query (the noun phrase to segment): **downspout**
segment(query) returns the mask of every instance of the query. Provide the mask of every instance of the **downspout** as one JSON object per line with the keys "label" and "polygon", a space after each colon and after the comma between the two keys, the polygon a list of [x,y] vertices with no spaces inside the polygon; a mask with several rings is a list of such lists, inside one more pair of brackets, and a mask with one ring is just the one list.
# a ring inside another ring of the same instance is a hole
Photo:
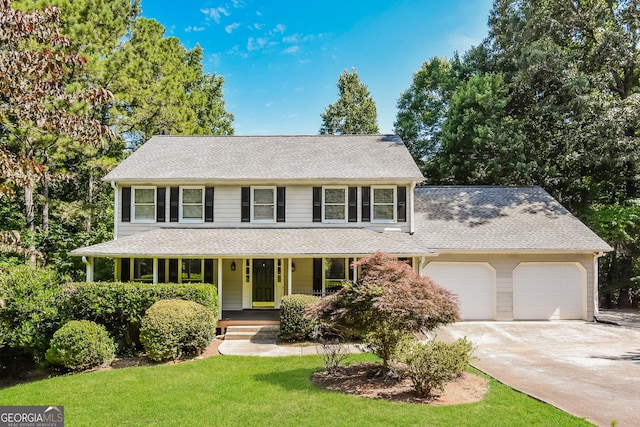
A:
{"label": "downspout", "polygon": [[593,259],[593,267],[592,271],[593,277],[593,316],[595,321],[597,321],[597,317],[599,314],[599,305],[598,284],[599,268],[598,261],[600,257],[604,255],[604,252],[595,252]]}
{"label": "downspout", "polygon": [[410,216],[411,214],[410,223],[410,235],[413,235],[415,230],[414,227],[415,227],[414,222],[414,191],[416,186],[416,182],[414,180],[411,185],[410,198]]}
{"label": "downspout", "polygon": [[118,236],[118,224],[119,208],[119,204],[118,189],[114,181],[111,181],[111,186],[114,190],[114,240],[117,240]]}

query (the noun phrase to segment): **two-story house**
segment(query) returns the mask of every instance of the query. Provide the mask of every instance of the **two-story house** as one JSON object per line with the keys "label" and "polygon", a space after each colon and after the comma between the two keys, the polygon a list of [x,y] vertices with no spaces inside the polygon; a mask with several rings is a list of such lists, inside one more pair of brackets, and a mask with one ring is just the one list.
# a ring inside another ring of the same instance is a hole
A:
{"label": "two-story house", "polygon": [[223,310],[279,307],[282,296],[297,293],[324,295],[338,289],[342,280],[358,278],[350,266],[352,261],[380,250],[407,261],[421,274],[427,274],[458,294],[464,319],[539,319],[562,318],[592,319],[597,307],[597,259],[608,246],[539,187],[418,187],[424,178],[400,138],[388,135],[347,135],[339,136],[230,136],[198,137],[154,136],[104,178],[115,190],[114,240],[72,251],[72,255],[83,256],[87,267],[87,280],[93,280],[93,258],[113,257],[118,281],[165,282],[204,282],[216,287]]}

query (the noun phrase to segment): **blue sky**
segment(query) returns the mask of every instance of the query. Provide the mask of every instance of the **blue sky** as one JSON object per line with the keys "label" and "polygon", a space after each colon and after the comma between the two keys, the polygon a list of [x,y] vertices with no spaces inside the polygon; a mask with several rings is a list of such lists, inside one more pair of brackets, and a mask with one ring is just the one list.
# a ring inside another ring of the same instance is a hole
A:
{"label": "blue sky", "polygon": [[478,45],[487,34],[487,19],[492,0],[474,0],[326,1],[253,1],[249,0],[189,1],[142,0],[142,16],[158,20],[167,30],[166,35],[178,37],[186,48],[193,48],[198,42],[204,50],[205,72],[221,74],[225,80],[224,91],[227,110],[235,115],[234,126],[237,135],[256,135],[318,134],[321,123],[320,113],[338,98],[336,83],[340,73],[346,69],[356,68],[362,82],[366,83],[377,105],[379,129],[383,133],[392,133],[399,95],[410,86],[413,73],[427,60],[434,56],[449,57],[456,51],[462,53],[473,45]]}

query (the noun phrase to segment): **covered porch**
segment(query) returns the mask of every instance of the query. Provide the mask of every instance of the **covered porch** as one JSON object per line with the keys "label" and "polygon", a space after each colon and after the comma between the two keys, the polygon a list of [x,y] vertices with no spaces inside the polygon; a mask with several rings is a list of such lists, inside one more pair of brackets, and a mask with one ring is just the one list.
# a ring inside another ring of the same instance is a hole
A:
{"label": "covered porch", "polygon": [[210,283],[217,293],[220,304],[219,318],[224,321],[224,313],[258,309],[279,309],[283,296],[294,294],[325,296],[339,290],[344,280],[358,280],[359,271],[350,267],[354,261],[380,250],[387,252],[407,261],[417,270],[423,252],[415,244],[408,233],[382,233],[364,229],[318,229],[159,229],[72,251],[72,255],[83,256],[87,270],[87,281],[93,281],[93,265],[95,257],[109,257],[115,259],[115,280],[155,283]]}

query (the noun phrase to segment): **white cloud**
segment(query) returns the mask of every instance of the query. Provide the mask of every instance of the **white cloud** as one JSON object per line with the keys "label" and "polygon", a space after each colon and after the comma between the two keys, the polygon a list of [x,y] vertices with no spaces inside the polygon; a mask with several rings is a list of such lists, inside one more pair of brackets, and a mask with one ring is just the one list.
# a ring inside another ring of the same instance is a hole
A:
{"label": "white cloud", "polygon": [[225,26],[225,31],[230,34],[234,31],[233,30],[237,29],[240,25],[239,23],[235,23]]}
{"label": "white cloud", "polygon": [[253,51],[258,50],[264,48],[267,44],[269,39],[265,38],[255,38],[251,37],[248,39],[247,46],[247,50],[249,51]]}
{"label": "white cloud", "polygon": [[219,6],[220,7],[208,8],[200,9],[201,12],[206,15],[206,19],[208,20],[213,19],[216,23],[220,23],[220,20],[222,15],[227,16],[229,16],[229,13],[225,7]]}
{"label": "white cloud", "polygon": [[258,23],[254,23],[253,26],[254,29],[259,30],[261,29],[266,25]]}
{"label": "white cloud", "polygon": [[270,32],[273,34],[282,33],[286,30],[286,26],[282,24],[277,24],[275,28]]}
{"label": "white cloud", "polygon": [[283,50],[285,51],[282,51],[286,54],[294,54],[298,52],[299,50],[299,46],[295,45],[293,46],[291,46]]}
{"label": "white cloud", "polygon": [[239,0],[231,0],[231,2],[234,8],[242,8],[246,5],[245,4],[243,1]]}
{"label": "white cloud", "polygon": [[268,108],[269,108],[275,104],[275,101],[270,101],[268,102],[264,105]]}
{"label": "white cloud", "polygon": [[189,26],[184,29],[184,31],[188,33],[191,32],[199,32],[204,30],[206,28],[202,27],[194,26]]}
{"label": "white cloud", "polygon": [[462,34],[455,34],[448,37],[448,43],[450,50],[458,51],[460,53],[464,52],[473,46],[479,46],[482,42],[482,38],[477,38],[470,36]]}

